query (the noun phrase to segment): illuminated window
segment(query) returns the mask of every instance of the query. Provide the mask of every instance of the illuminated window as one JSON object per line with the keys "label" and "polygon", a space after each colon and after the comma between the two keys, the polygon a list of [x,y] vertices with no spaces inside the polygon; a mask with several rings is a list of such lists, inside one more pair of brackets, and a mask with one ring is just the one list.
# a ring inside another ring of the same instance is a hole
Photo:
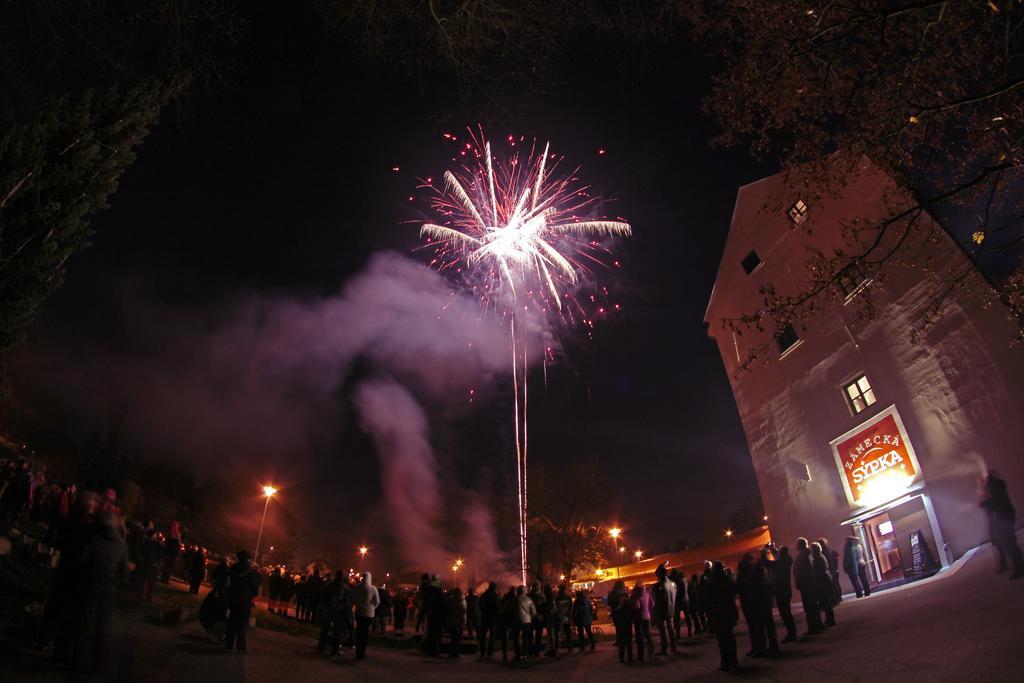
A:
{"label": "illuminated window", "polygon": [[758,254],[752,249],[742,261],[741,264],[746,274],[750,274],[761,264],[761,260]]}
{"label": "illuminated window", "polygon": [[798,199],[792,207],[788,210],[788,214],[794,225],[798,225],[805,220],[809,212],[809,208],[802,200]]}
{"label": "illuminated window", "polygon": [[776,336],[776,340],[779,348],[780,354],[784,354],[796,345],[800,340],[795,330],[791,324],[787,324]]}
{"label": "illuminated window", "polygon": [[858,414],[876,402],[876,396],[865,375],[861,376],[844,386],[844,394],[854,414]]}
{"label": "illuminated window", "polygon": [[837,284],[842,292],[844,297],[850,297],[861,285],[867,279],[858,262],[854,261],[845,267],[837,276]]}

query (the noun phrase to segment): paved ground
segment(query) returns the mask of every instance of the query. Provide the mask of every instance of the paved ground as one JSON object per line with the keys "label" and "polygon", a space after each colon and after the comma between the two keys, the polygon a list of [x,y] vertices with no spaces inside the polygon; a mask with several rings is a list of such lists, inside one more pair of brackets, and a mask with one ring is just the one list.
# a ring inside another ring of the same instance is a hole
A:
{"label": "paved ground", "polygon": [[[228,653],[207,643],[195,621],[180,627],[158,627],[126,614],[118,618],[109,675],[86,680],[142,681],[146,683],[215,681],[224,683],[278,681],[529,681],[661,681],[742,679],[827,682],[832,681],[1021,681],[1024,662],[1024,580],[1008,581],[1005,574],[996,575],[990,549],[983,548],[953,575],[904,587],[864,599],[844,601],[837,613],[838,627],[823,636],[786,646],[783,655],[773,660],[745,660],[742,670],[729,675],[717,672],[717,652],[713,638],[688,640],[678,655],[643,664],[620,665],[610,643],[600,644],[596,653],[538,659],[525,666],[478,662],[470,656],[457,661],[427,659],[415,651],[378,647],[370,651],[368,660],[357,664],[350,657],[327,659],[316,654],[312,640],[258,629],[250,634],[251,655]],[[39,654],[0,644],[0,681],[53,681],[67,678]],[[739,641],[741,654],[749,644],[741,627]]]}

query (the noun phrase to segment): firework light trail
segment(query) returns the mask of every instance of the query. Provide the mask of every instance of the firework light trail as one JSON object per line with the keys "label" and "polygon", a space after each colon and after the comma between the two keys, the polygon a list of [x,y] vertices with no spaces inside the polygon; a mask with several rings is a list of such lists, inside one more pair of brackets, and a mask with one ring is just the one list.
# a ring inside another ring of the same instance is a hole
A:
{"label": "firework light trail", "polygon": [[[505,160],[496,160],[484,135],[470,132],[468,141],[463,143],[458,155],[468,160],[459,171],[445,171],[443,185],[435,186],[430,178],[422,186],[433,191],[431,205],[441,217],[441,224],[423,223],[420,233],[436,251],[434,265],[443,270],[465,268],[470,285],[485,307],[492,307],[508,317],[512,358],[521,577],[526,585],[528,408],[527,359],[525,312],[531,309],[545,315],[552,312],[569,321],[580,315],[589,321],[570,291],[579,283],[581,274],[590,272],[585,262],[601,263],[599,238],[631,236],[631,227],[625,221],[581,218],[597,201],[584,186],[577,185],[576,171],[560,175],[547,143],[539,155],[532,144],[523,155],[515,149],[516,139],[509,135],[511,151]],[[455,141],[454,135],[445,134],[445,138]],[[566,309],[575,304],[577,313]]]}

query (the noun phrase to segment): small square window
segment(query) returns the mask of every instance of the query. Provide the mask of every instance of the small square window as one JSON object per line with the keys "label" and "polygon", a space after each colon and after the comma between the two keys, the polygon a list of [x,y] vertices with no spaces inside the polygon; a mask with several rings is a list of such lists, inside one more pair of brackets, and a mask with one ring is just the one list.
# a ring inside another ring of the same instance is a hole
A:
{"label": "small square window", "polygon": [[868,380],[865,375],[862,375],[844,386],[844,394],[854,414],[858,414],[876,402],[876,398],[873,390]]}
{"label": "small square window", "polygon": [[850,297],[867,279],[858,262],[854,261],[841,270],[838,275],[836,281],[838,286],[842,292],[844,299]]}
{"label": "small square window", "polygon": [[799,337],[791,324],[787,324],[777,335],[776,338],[780,353],[784,353],[794,346],[799,341]]}
{"label": "small square window", "polygon": [[809,212],[809,207],[799,198],[790,208],[788,211],[788,215],[795,225],[799,225],[806,219]]}
{"label": "small square window", "polygon": [[759,255],[752,249],[742,261],[741,264],[746,274],[749,275],[754,271],[761,262]]}

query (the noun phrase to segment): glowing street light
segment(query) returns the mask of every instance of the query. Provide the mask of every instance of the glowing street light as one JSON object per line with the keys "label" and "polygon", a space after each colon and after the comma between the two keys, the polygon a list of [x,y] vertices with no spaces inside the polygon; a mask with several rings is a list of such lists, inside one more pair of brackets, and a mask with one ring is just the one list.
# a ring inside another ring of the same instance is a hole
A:
{"label": "glowing street light", "polygon": [[725,532],[725,536],[728,537],[734,536],[733,535],[734,532],[731,529],[727,529]]}
{"label": "glowing street light", "polygon": [[361,546],[358,550],[360,555],[360,574],[364,573],[363,572],[363,564],[365,556],[369,549],[365,546]]}
{"label": "glowing street light", "polygon": [[271,498],[279,491],[273,485],[265,485],[262,487],[266,500],[264,510],[262,516],[257,539],[256,549],[254,555],[254,562],[257,567],[259,566],[259,556],[262,533],[267,512]]}
{"label": "glowing street light", "polygon": [[638,550],[634,552],[634,555],[638,561],[642,559],[643,552],[642,550]]}

